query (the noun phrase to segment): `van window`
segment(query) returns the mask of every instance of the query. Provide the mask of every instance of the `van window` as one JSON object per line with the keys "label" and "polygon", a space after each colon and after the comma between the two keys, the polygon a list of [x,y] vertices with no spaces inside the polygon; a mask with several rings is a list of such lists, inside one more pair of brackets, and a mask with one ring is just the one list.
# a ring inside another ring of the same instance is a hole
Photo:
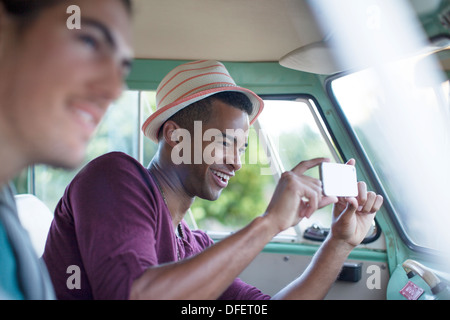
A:
{"label": "van window", "polygon": [[413,246],[441,249],[440,244],[446,242],[436,238],[437,228],[450,225],[448,196],[450,171],[448,164],[450,160],[450,132],[449,127],[450,115],[449,102],[450,84],[446,78],[438,74],[433,76],[422,71],[421,65],[426,62],[422,56],[400,60],[380,70],[365,70],[338,78],[331,82],[331,89],[349,125],[349,130],[355,134],[385,192],[385,202],[389,201],[400,229]]}
{"label": "van window", "polygon": [[[314,102],[312,99],[300,97],[296,98],[273,97],[272,99],[265,99],[265,108],[255,125],[258,130],[262,130],[265,134],[263,143],[269,146],[269,161],[276,178],[278,179],[282,172],[290,170],[300,162],[306,160],[319,157],[328,157],[333,162],[340,162],[340,158],[325,126]],[[323,228],[329,228],[331,224],[331,216],[332,204],[317,211],[308,219],[303,219],[298,226],[284,233],[295,235],[298,241],[303,241],[303,234],[305,230],[313,225]],[[318,168],[313,168],[305,173],[315,178],[319,179],[319,172]]]}

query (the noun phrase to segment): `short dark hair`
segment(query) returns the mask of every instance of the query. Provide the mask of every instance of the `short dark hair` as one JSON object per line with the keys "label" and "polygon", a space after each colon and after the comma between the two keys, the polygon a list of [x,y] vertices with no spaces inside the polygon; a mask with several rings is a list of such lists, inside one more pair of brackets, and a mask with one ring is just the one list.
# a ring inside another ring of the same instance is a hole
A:
{"label": "short dark hair", "polygon": [[[28,15],[39,11],[48,6],[62,2],[62,0],[0,0],[0,1],[5,7],[8,13],[18,16]],[[132,10],[132,5],[131,0],[120,0],[125,6],[130,13]]]}
{"label": "short dark hair", "polygon": [[[218,100],[240,110],[245,111],[249,116],[253,111],[253,105],[249,98],[244,93],[232,91],[226,91],[224,92],[217,93],[194,103],[182,109],[172,116],[166,121],[173,121],[183,128],[188,129],[192,129],[195,121],[202,121],[204,124],[210,120],[212,113],[212,101]],[[159,134],[160,136],[163,125],[161,126]]]}
{"label": "short dark hair", "polygon": [[[48,7],[52,6],[67,0],[0,0],[0,3],[2,3],[8,13],[17,18],[20,19],[21,23],[20,26],[22,30],[33,21],[36,16],[43,10]],[[132,0],[120,0],[124,5],[128,13],[131,14],[132,10]]]}

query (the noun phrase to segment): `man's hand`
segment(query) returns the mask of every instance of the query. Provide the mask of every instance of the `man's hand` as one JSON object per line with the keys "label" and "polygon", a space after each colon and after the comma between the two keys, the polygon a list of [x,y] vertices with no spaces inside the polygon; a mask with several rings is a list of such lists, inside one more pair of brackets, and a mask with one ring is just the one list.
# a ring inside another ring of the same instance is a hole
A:
{"label": "man's hand", "polygon": [[[341,269],[342,265],[347,258],[352,249],[362,241],[374,219],[374,214],[381,206],[383,201],[382,197],[372,192],[368,192],[365,182],[358,183],[359,195],[355,198],[328,198],[322,195],[321,181],[314,181],[314,197],[309,198],[309,203],[303,202],[297,198],[308,197],[307,193],[303,192],[308,185],[309,180],[300,179],[303,183],[298,182],[298,186],[292,187],[292,191],[297,191],[295,201],[299,201],[297,205],[297,223],[300,217],[309,216],[313,211],[321,206],[335,202],[333,210],[333,222],[330,235],[323,243],[302,275],[274,296],[275,299],[323,299],[335,281]],[[293,171],[296,177],[300,178],[305,169],[314,167],[326,160],[315,159],[297,166]],[[285,199],[285,202],[274,201],[283,199],[283,195],[287,197],[293,193],[280,189],[282,185],[291,181],[280,181],[279,199],[274,195],[273,207],[277,208],[290,199]],[[353,166],[356,162],[352,159],[347,164]],[[289,207],[295,205],[294,199]]]}
{"label": "man's hand", "polygon": [[[339,198],[333,209],[333,221],[331,229],[332,237],[343,241],[354,247],[360,244],[366,235],[375,218],[375,214],[381,207],[383,203],[383,199],[381,195],[378,195],[373,192],[368,192],[366,184],[363,182],[358,182],[358,196],[355,198],[351,197],[345,198]],[[355,160],[352,159],[347,162],[348,165],[355,165]]]}
{"label": "man's hand", "polygon": [[317,158],[310,160],[301,162],[295,168],[288,172],[283,173],[279,181],[271,201],[266,211],[265,216],[273,220],[273,224],[278,227],[278,233],[299,223],[301,219],[305,217],[309,218],[317,209],[324,207],[339,200],[335,197],[327,197],[322,194],[322,184],[320,180],[304,175],[306,171],[319,165],[324,162],[329,162],[328,158]]}

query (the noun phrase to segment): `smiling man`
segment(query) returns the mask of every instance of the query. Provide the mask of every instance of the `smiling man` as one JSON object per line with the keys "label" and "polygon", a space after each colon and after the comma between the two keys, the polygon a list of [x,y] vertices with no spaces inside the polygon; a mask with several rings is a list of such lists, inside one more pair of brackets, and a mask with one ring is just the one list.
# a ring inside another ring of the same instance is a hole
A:
{"label": "smiling man", "polygon": [[[125,76],[133,55],[131,43],[131,4],[129,0],[38,0],[0,0],[0,221],[0,299],[52,299],[54,295],[47,272],[35,253],[28,236],[19,221],[13,192],[7,183],[28,166],[41,163],[64,168],[74,168],[81,164],[85,154],[87,144],[108,107],[121,93]],[[84,17],[87,21],[81,30],[68,30],[66,23],[68,17],[67,8],[72,2],[82,8]]]}
{"label": "smiling man", "polygon": [[[143,125],[144,134],[158,145],[158,151],[147,168],[123,153],[109,153],[92,161],[75,178],[68,187],[56,210],[43,257],[49,269],[58,297],[64,299],[270,299],[256,288],[241,281],[237,277],[275,235],[296,224],[304,217],[308,217],[317,209],[335,202],[335,222],[329,237],[324,243],[307,271],[275,298],[322,298],[336,278],[344,261],[352,249],[363,240],[383,200],[365,189],[365,184],[359,184],[359,197],[346,200],[323,196],[320,181],[304,175],[305,171],[327,160],[321,158],[303,162],[291,171],[283,174],[266,212],[252,221],[244,228],[216,244],[203,231],[190,229],[183,219],[196,197],[215,201],[242,165],[239,157],[245,150],[248,138],[248,129],[263,109],[263,101],[250,90],[237,86],[222,63],[215,61],[196,61],[176,67],[161,82],[157,91],[157,110]],[[77,286],[67,284],[73,279],[77,279]],[[79,270],[79,274],[72,274],[66,270]]]}

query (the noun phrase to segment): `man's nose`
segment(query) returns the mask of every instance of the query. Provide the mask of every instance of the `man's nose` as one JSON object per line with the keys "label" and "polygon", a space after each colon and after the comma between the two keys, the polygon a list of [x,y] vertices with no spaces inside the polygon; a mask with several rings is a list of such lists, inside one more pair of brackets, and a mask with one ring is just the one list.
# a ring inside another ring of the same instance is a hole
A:
{"label": "man's nose", "polygon": [[227,157],[227,164],[231,165],[233,168],[233,169],[235,172],[241,169],[242,167],[241,155],[239,151],[238,150],[234,150],[233,154],[231,154],[228,156]]}
{"label": "man's nose", "polygon": [[116,100],[121,96],[125,86],[124,79],[125,76],[122,68],[113,57],[108,59],[104,59],[101,74],[97,79],[96,86],[100,96],[106,101],[112,102]]}

